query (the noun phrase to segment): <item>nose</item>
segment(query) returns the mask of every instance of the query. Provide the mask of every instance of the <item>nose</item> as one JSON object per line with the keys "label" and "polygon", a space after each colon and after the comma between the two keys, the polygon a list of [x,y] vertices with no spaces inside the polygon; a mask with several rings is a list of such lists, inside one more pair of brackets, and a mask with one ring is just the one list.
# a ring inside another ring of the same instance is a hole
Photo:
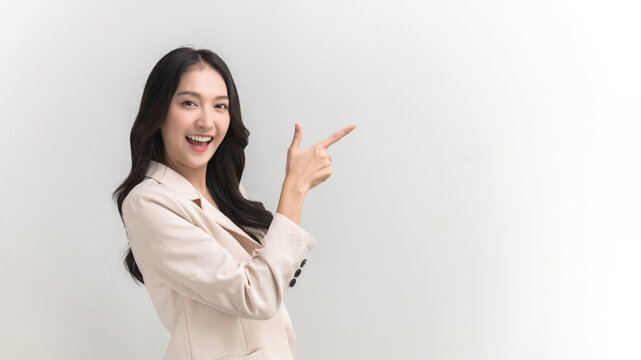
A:
{"label": "nose", "polygon": [[197,127],[201,128],[205,132],[209,131],[214,127],[215,123],[215,118],[216,114],[214,109],[209,109],[209,107],[204,107],[199,116],[196,122]]}

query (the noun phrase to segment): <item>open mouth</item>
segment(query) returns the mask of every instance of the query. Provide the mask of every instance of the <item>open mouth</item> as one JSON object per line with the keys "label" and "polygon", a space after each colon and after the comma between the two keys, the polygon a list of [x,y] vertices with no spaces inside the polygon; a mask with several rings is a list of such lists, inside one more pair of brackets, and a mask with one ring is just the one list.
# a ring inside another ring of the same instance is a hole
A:
{"label": "open mouth", "polygon": [[208,146],[213,140],[213,138],[212,138],[208,141],[199,141],[185,136],[186,139],[191,146],[196,150],[205,150]]}

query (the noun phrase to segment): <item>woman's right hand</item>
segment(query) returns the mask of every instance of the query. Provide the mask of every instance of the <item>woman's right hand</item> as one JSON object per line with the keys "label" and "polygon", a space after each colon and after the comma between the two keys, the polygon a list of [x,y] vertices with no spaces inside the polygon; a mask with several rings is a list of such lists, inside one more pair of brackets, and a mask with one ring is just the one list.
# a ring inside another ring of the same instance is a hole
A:
{"label": "woman's right hand", "polygon": [[354,129],[356,125],[352,124],[336,132],[327,138],[315,144],[309,148],[301,150],[300,145],[302,138],[302,130],[301,125],[295,123],[295,131],[293,139],[287,153],[287,159],[285,183],[293,187],[299,191],[306,192],[327,179],[332,174],[331,163],[331,156],[328,154],[327,149]]}

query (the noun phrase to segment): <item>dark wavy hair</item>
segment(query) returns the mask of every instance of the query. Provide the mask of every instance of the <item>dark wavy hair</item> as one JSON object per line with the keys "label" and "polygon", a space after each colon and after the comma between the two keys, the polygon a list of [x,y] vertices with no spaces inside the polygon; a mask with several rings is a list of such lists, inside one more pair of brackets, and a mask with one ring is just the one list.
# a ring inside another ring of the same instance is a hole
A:
{"label": "dark wavy hair", "polygon": [[[229,100],[230,123],[226,135],[207,165],[206,185],[221,212],[260,244],[259,236],[267,230],[273,218],[273,214],[265,209],[261,202],[248,200],[239,192],[239,185],[245,166],[245,149],[248,144],[249,130],[244,126],[241,115],[239,97],[231,74],[226,64],[218,55],[207,49],[194,49],[190,47],[181,47],[171,51],[161,58],[151,71],[145,85],[139,109],[130,133],[131,167],[129,174],[121,185],[117,187],[112,195],[122,220],[122,205],[125,198],[134,187],[144,179],[151,160],[166,164],[165,151],[160,128],[166,117],[172,99],[183,74],[193,66],[205,63],[220,73],[226,84]],[[144,284],[144,279],[136,263],[130,246],[128,245],[124,259],[124,266],[134,279]]]}

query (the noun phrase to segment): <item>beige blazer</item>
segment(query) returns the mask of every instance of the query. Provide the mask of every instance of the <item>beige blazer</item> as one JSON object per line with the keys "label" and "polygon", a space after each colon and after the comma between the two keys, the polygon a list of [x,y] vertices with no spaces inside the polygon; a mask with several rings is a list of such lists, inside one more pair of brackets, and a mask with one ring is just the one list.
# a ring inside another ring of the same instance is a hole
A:
{"label": "beige blazer", "polygon": [[[213,205],[183,176],[161,163],[152,161],[145,179],[131,190],[122,204],[123,220],[134,257],[145,280],[145,285],[162,323],[172,334],[163,360],[220,360],[224,359],[279,360],[295,359],[295,337],[292,323],[282,298],[297,281],[310,251],[316,244],[312,236],[286,216],[276,212],[267,232],[260,233],[262,245],[258,244]],[[241,195],[247,196],[241,185]]]}

